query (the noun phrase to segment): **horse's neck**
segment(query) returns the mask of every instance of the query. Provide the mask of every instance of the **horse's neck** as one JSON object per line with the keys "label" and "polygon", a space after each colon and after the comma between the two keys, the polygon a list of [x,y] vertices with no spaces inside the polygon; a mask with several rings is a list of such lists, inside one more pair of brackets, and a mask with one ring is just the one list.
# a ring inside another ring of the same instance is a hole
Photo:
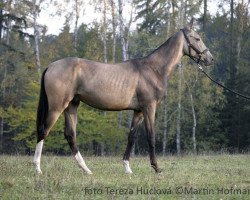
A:
{"label": "horse's neck", "polygon": [[177,65],[184,54],[183,51],[183,35],[179,32],[174,35],[166,42],[157,49],[146,58],[152,68],[158,72],[164,79],[168,78],[174,70],[176,65]]}

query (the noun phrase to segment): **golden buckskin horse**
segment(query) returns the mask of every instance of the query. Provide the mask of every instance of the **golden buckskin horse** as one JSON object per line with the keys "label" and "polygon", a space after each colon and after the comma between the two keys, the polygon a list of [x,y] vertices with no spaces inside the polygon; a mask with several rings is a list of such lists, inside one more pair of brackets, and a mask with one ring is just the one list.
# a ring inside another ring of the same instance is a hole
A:
{"label": "golden buckskin horse", "polygon": [[35,163],[37,173],[41,173],[40,164],[42,149],[44,141],[48,134],[60,115],[64,112],[65,120],[65,136],[76,160],[81,168],[88,174],[92,174],[86,164],[77,147],[76,142],[77,109],[81,101],[95,108],[111,111],[133,110],[134,112],[126,149],[123,160],[126,173],[132,173],[129,163],[130,154],[135,140],[135,133],[140,122],[144,119],[149,147],[149,153],[151,165],[157,173],[160,172],[156,159],[155,152],[155,115],[157,107],[163,98],[166,90],[168,79],[183,56],[187,55],[198,63],[209,65],[213,63],[213,57],[203,42],[200,36],[190,27],[185,27],[176,33],[163,44],[151,53],[145,57],[133,59],[124,62],[113,64],[107,64],[79,58],[67,58],[51,63],[42,75],[40,97],[37,115],[37,143],[33,162]]}

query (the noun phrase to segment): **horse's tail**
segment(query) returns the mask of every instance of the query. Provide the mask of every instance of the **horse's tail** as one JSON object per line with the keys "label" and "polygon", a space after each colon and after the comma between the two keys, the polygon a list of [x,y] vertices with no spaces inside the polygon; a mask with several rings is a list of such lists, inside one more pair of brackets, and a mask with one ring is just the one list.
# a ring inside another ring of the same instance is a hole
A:
{"label": "horse's tail", "polygon": [[40,142],[43,138],[44,140],[45,135],[46,121],[48,113],[48,100],[47,95],[45,90],[44,77],[47,70],[46,68],[42,75],[41,80],[41,85],[39,101],[37,112],[37,118],[36,122],[37,132],[37,142]]}

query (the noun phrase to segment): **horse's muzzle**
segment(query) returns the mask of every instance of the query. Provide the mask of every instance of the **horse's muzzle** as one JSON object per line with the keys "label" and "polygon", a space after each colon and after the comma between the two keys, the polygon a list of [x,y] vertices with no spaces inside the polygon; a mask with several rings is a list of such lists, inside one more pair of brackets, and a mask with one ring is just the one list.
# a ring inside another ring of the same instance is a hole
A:
{"label": "horse's muzzle", "polygon": [[211,53],[210,52],[209,50],[208,52],[206,52],[205,56],[204,54],[204,59],[202,59],[204,63],[205,66],[213,65],[214,63],[214,59]]}

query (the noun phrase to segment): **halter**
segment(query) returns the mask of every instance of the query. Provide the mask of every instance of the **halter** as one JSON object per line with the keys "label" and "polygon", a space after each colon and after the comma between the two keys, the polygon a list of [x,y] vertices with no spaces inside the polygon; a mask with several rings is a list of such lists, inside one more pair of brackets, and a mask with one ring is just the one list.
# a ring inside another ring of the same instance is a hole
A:
{"label": "halter", "polygon": [[[208,51],[210,50],[206,48],[205,50],[201,51],[198,49],[192,44],[191,43],[189,39],[184,30],[185,29],[181,29],[181,30],[183,33],[187,43],[189,51],[189,57],[195,61],[195,62],[199,64],[202,56],[204,54]],[[192,49],[197,53],[199,57],[197,58],[191,55],[191,49]]]}

